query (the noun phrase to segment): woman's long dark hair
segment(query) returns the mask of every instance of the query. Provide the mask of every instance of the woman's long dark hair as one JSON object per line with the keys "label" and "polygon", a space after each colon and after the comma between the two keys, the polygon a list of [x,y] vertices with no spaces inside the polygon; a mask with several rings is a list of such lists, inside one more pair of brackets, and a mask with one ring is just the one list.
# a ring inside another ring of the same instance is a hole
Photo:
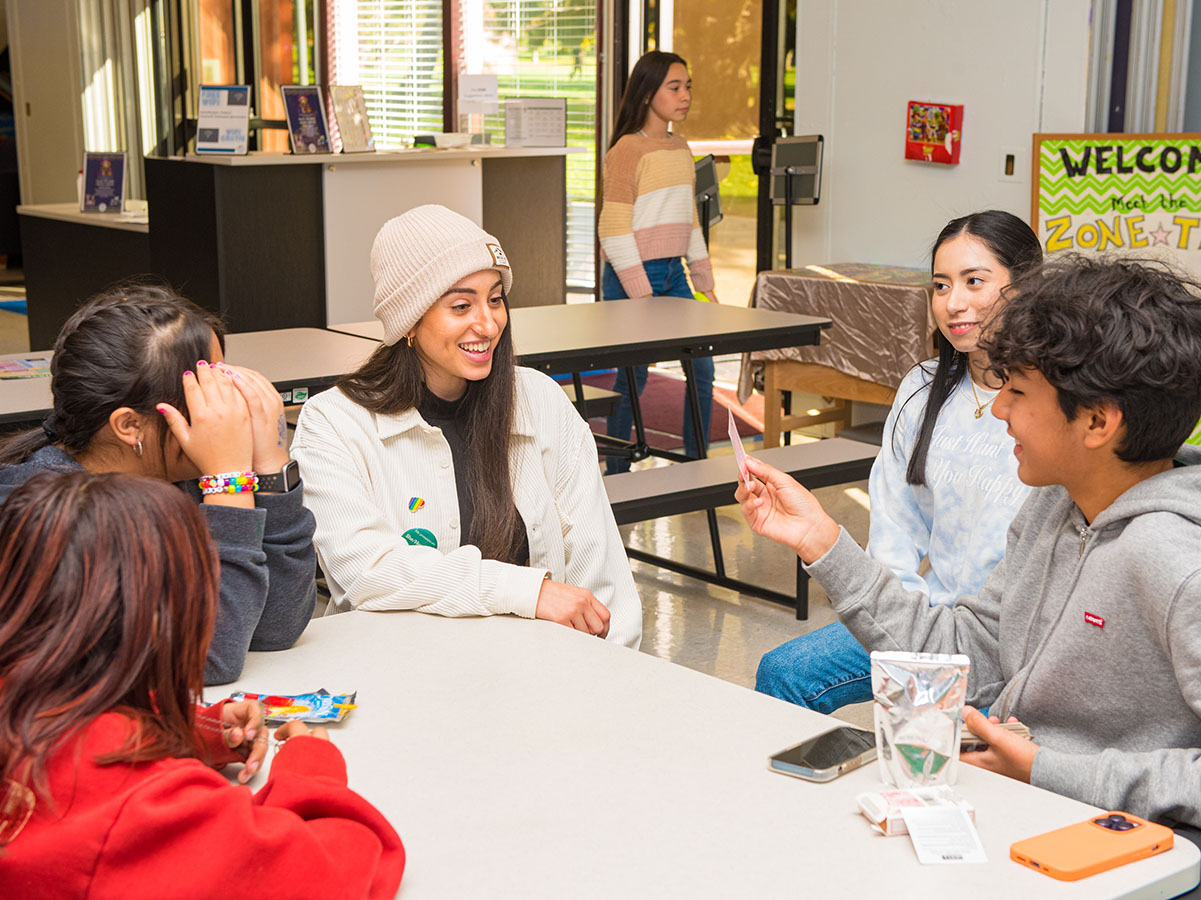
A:
{"label": "woman's long dark hair", "polygon": [[51,366],[53,410],[40,427],[22,432],[0,441],[0,467],[24,462],[30,454],[53,442],[74,456],[84,452],[117,408],[128,407],[146,416],[162,443],[168,433],[154,407],[166,402],[187,415],[181,376],[201,359],[209,359],[214,333],[224,350],[224,325],[217,317],[185,299],[163,283],[141,280],[117,283],[89,300],[66,321],[56,340]]}
{"label": "woman's long dark hair", "polygon": [[47,799],[46,765],[56,745],[99,715],[112,711],[124,713],[134,724],[124,745],[96,762],[140,761],[200,755],[201,746],[194,731],[195,705],[201,695],[205,658],[212,631],[219,586],[219,564],[208,529],[194,502],[169,484],[137,475],[74,473],[41,473],[16,489],[0,510],[0,785],[8,778]]}
{"label": "woman's long dark hair", "polygon": [[687,66],[686,61],[677,54],[663,51],[651,51],[642,56],[635,65],[631,73],[621,100],[609,146],[610,150],[622,136],[637,132],[644,127],[651,100],[665,81],[671,65],[677,63]]}
{"label": "woman's long dark hair", "polygon": [[[462,401],[463,433],[469,462],[466,473],[456,473],[456,478],[466,475],[473,506],[472,539],[485,559],[513,560],[525,534],[514,504],[509,459],[516,399],[515,361],[510,321],[496,340],[489,376],[478,381],[469,381]],[[349,398],[375,414],[392,415],[418,407],[426,378],[417,350],[402,340],[391,346],[382,344],[357,371],[341,379],[338,385]],[[507,297],[501,297],[508,314]]]}
{"label": "woman's long dark hair", "polygon": [[[1024,221],[1005,211],[987,210],[951,220],[938,235],[931,252],[931,266],[940,247],[953,238],[966,234],[982,242],[1002,266],[1008,270],[1011,280],[1039,265],[1042,260],[1042,248],[1036,235]],[[939,332],[935,332],[938,359],[928,387],[928,394],[918,436],[907,466],[906,481],[912,485],[925,485],[928,451],[939,414],[968,369],[968,356],[957,351]],[[920,389],[905,400],[905,405],[920,393]],[[893,440],[895,453],[896,426],[894,422]]]}

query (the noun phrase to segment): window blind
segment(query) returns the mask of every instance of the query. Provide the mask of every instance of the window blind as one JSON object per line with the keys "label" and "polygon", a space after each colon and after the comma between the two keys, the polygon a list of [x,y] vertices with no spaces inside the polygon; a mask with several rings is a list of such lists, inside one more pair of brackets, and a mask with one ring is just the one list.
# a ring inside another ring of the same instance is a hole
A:
{"label": "window blind", "polygon": [[461,0],[464,70],[472,74],[497,74],[502,112],[485,117],[485,129],[498,136],[504,133],[503,100],[510,97],[564,97],[567,103],[567,145],[586,151],[567,155],[567,284],[571,289],[591,291],[594,287],[594,246],[596,87],[596,0]]}
{"label": "window blind", "polygon": [[329,40],[329,84],[362,85],[376,146],[393,149],[402,146],[402,140],[418,132],[443,131],[443,83],[442,0],[332,0],[327,7]]}

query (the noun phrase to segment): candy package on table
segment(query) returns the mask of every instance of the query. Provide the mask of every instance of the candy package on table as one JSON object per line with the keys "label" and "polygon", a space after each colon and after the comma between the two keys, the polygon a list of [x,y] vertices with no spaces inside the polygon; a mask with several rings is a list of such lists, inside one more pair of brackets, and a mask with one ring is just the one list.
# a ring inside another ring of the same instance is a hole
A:
{"label": "candy package on table", "polygon": [[266,721],[275,724],[296,720],[317,724],[324,724],[342,721],[356,705],[355,700],[357,693],[331,694],[322,688],[318,692],[294,695],[261,694],[238,691],[231,694],[230,699],[235,701],[256,700],[262,704]]}
{"label": "candy package on table", "polygon": [[975,808],[946,785],[931,787],[860,793],[856,798],[860,811],[876,830],[885,836],[906,835],[908,831],[901,810],[907,807],[944,806],[958,806],[975,822]]}
{"label": "candy package on table", "polygon": [[884,782],[903,788],[956,783],[960,745],[961,713],[965,698],[970,661],[966,655],[874,651],[870,656],[879,765]]}

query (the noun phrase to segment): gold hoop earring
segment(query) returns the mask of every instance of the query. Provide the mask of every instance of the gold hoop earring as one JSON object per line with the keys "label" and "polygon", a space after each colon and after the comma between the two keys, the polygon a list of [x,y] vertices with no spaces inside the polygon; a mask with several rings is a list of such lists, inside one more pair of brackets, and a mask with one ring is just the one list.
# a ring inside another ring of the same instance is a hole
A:
{"label": "gold hoop earring", "polygon": [[405,341],[408,347],[412,348],[414,344],[414,336],[410,334],[405,336]]}

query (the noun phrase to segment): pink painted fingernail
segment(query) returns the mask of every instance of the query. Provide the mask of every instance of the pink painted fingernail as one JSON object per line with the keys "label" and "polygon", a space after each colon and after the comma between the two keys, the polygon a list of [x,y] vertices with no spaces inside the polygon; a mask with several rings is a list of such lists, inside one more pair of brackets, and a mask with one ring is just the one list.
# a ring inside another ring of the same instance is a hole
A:
{"label": "pink painted fingernail", "polygon": [[198,366],[202,366],[207,367],[209,364],[204,360],[199,360],[198,362]]}
{"label": "pink painted fingernail", "polygon": [[185,376],[191,375],[195,376],[192,370],[186,370],[184,373]]}
{"label": "pink painted fingernail", "polygon": [[166,411],[164,407],[162,406],[156,406],[156,410],[161,414],[165,416],[166,415]]}

